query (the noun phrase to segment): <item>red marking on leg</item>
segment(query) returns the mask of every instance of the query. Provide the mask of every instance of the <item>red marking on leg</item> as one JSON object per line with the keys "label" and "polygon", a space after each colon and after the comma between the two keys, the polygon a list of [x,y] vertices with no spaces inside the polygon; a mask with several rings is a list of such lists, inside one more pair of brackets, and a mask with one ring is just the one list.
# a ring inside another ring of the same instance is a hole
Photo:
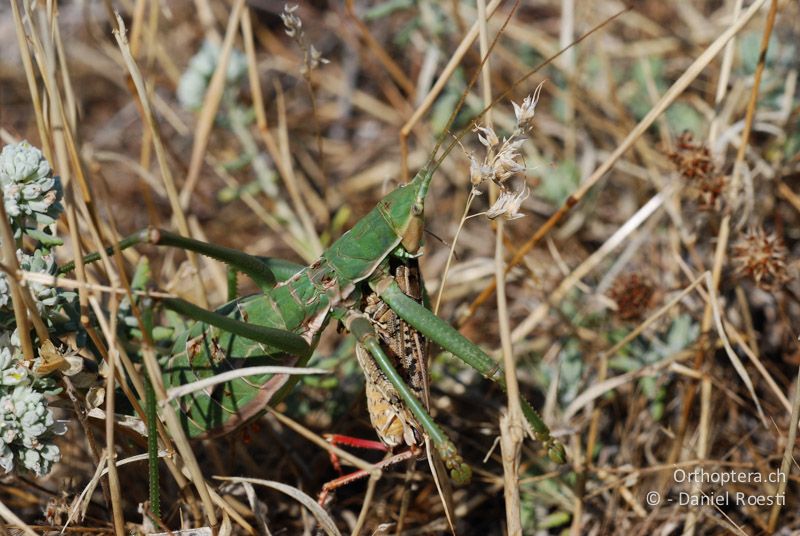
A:
{"label": "red marking on leg", "polygon": [[325,434],[325,439],[332,444],[339,445],[348,446],[356,448],[360,448],[385,452],[389,450],[382,442],[334,434]]}
{"label": "red marking on leg", "polygon": [[[323,485],[323,487],[318,497],[318,503],[323,506],[330,492],[338,488],[365,477],[369,476],[370,472],[366,470],[359,470],[347,475],[342,476]],[[382,470],[390,466],[418,455],[420,451],[415,447],[392,456],[372,466],[374,468]],[[382,450],[387,450],[385,446]]]}
{"label": "red marking on leg", "polygon": [[[339,446],[339,445],[387,452],[388,448],[380,442],[376,441],[362,439],[336,434],[324,434],[324,437],[330,444]],[[339,474],[343,473],[338,456],[332,451],[330,451],[330,460],[332,465]]]}

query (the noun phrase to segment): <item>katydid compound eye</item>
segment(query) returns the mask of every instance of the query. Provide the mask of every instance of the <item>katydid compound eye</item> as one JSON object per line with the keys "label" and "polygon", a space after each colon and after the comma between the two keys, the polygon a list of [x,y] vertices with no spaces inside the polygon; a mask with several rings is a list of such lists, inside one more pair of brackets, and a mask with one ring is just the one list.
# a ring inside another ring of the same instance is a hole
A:
{"label": "katydid compound eye", "polygon": [[418,202],[416,202],[412,207],[412,213],[415,215],[421,215],[424,211],[424,207],[422,203]]}

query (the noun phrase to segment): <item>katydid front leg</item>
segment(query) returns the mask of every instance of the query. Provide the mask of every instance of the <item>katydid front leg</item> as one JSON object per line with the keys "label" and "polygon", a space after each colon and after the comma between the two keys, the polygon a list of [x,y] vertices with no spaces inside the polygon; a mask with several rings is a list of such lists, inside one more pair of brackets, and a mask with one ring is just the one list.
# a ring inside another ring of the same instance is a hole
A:
{"label": "katydid front leg", "polygon": [[[505,390],[505,380],[502,368],[477,346],[472,343],[452,327],[423,306],[406,296],[391,277],[381,276],[370,280],[370,285],[378,294],[398,315],[428,338],[474,368],[487,378],[497,383]],[[521,396],[522,409],[535,434],[536,438],[544,444],[550,459],[557,463],[565,463],[566,457],[563,445],[552,437],[549,429],[529,402]]]}

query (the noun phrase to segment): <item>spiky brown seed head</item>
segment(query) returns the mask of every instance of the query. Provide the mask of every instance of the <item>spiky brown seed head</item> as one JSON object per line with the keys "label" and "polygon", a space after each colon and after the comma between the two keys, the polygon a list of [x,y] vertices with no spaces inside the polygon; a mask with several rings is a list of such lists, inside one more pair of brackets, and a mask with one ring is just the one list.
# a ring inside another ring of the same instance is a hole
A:
{"label": "spiky brown seed head", "polygon": [[737,272],[740,276],[751,278],[759,288],[769,291],[775,291],[790,279],[787,268],[788,251],[779,237],[773,233],[768,233],[760,227],[748,230],[733,247],[733,259],[737,266]]}
{"label": "spiky brown seed head", "polygon": [[637,320],[643,317],[646,312],[649,308],[655,292],[655,287],[650,279],[637,273],[630,273],[618,277],[615,281],[609,293],[610,297],[617,303],[618,309],[617,314],[621,320]]}
{"label": "spiky brown seed head", "polygon": [[676,150],[668,152],[667,156],[676,166],[677,170],[695,193],[699,208],[703,210],[711,210],[715,208],[718,200],[726,185],[725,177],[717,169],[707,147],[700,143],[694,142],[692,134],[686,130],[676,141]]}

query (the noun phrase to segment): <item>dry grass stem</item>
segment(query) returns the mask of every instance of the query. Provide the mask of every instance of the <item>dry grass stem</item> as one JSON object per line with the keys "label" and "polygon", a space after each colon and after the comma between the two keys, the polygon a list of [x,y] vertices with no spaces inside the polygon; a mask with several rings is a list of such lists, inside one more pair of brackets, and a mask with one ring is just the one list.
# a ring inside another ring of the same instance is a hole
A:
{"label": "dry grass stem", "polygon": [[[593,186],[611,170],[618,160],[645,132],[708,65],[731,38],[739,32],[755,15],[767,0],[756,0],[742,16],[715,40],[706,49],[685,71],[665,93],[661,98],[608,157],[567,199],[564,203],[515,254],[507,266],[506,273],[519,263],[522,259],[586,194]],[[495,289],[496,283],[492,282],[473,302],[465,314],[465,318],[471,316],[475,310]]]}
{"label": "dry grass stem", "polygon": [[[185,213],[180,202],[179,194],[166,158],[166,154],[150,104],[149,95],[140,72],[128,46],[124,23],[121,17],[117,14],[116,19],[119,30],[114,34],[126,65],[137,91],[142,110],[144,120],[148,128],[154,147],[162,178],[179,231],[183,236],[191,237]],[[187,252],[187,256],[190,260],[195,272],[194,276],[199,289],[203,288],[197,256],[191,252]],[[200,304],[207,308],[208,302],[204,292],[199,292],[198,297]]]}
{"label": "dry grass stem", "polygon": [[[784,477],[779,483],[776,491],[776,495],[785,497],[788,480],[792,467],[796,463],[793,452],[797,436],[798,422],[798,418],[800,418],[800,370],[795,385],[795,390],[793,394],[793,398],[790,425],[786,440],[786,444],[781,464],[780,473]],[[771,508],[770,512],[768,529],[770,533],[774,532],[776,528],[781,509],[781,504],[776,504]]]}
{"label": "dry grass stem", "polygon": [[[184,3],[132,2],[91,4],[11,1],[0,7],[0,474],[0,534],[64,533],[387,534],[790,534],[800,522],[794,451],[800,414],[800,262],[800,181],[796,21],[800,6],[790,2],[613,2],[463,0],[428,2],[279,3],[207,0]],[[417,426],[404,401],[389,391],[364,400],[365,377],[343,318],[366,314],[385,350],[439,428]],[[416,264],[440,323],[415,321],[386,275],[415,298]],[[143,244],[140,229],[165,228],[225,248],[204,259],[175,246],[171,235]],[[432,173],[423,206],[404,198],[404,179],[421,170]],[[380,439],[400,427],[402,443],[389,449]],[[245,252],[233,267],[217,259],[222,253]],[[473,356],[479,372],[451,356]]]}

